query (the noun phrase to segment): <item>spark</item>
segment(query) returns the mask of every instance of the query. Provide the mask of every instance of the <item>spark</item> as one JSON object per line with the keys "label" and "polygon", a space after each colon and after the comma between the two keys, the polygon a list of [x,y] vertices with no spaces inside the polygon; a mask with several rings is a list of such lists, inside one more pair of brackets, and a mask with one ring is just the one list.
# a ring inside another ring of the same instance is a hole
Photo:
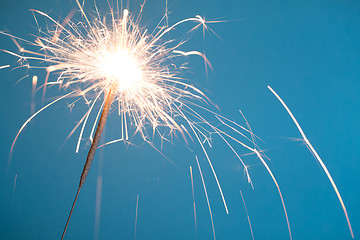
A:
{"label": "spark", "polygon": [[136,205],[135,220],[135,226],[134,235],[134,239],[136,240],[137,236],[137,229],[138,213],[139,198],[139,194],[137,194]]}
{"label": "spark", "polygon": [[278,191],[278,193],[282,203],[283,209],[286,219],[286,221],[289,233],[290,239],[292,239],[292,235],[290,225],[288,216],[283,197],[279,186],[275,177],[270,169],[268,165],[265,161],[261,155],[258,151],[257,149],[254,149],[255,154],[256,154],[263,164],[270,175],[272,179],[275,184]]}
{"label": "spark", "polygon": [[73,91],[69,93],[62,96],[51,102],[36,112],[29,118],[27,119],[18,132],[14,140],[10,150],[10,155],[8,163],[8,166],[10,166],[11,160],[11,154],[13,151],[14,146],[17,139],[22,131],[26,126],[34,117],[47,108],[57,102],[69,96],[75,92]]}
{"label": "spark", "polygon": [[15,198],[15,193],[17,180],[18,174],[16,174],[14,179],[13,190],[13,203]]}
{"label": "spark", "polygon": [[32,79],[32,87],[31,102],[31,114],[34,114],[35,110],[35,96],[36,88],[38,80],[38,78],[35,74]]}
{"label": "spark", "polygon": [[211,208],[207,191],[205,183],[202,172],[197,156],[195,156],[198,168],[202,182],[207,203],[210,216],[211,223],[212,227],[213,236],[214,240],[216,240],[215,230],[213,218],[212,212]]}
{"label": "spark", "polygon": [[196,236],[198,236],[197,227],[197,223],[196,208],[195,201],[194,186],[193,179],[192,166],[190,166],[190,173],[191,181],[192,193],[193,203],[194,219],[195,226]]}
{"label": "spark", "polygon": [[345,215],[349,230],[352,238],[354,238],[354,236],[352,228],[348,214],[345,205],[338,189],[331,175],[326,166],[304,133],[300,125],[288,107],[279,95],[269,86],[268,87],[268,88],[275,96],[280,102],[286,110],[292,119],[298,129],[306,144],[308,148],[313,155],[319,163],[326,174],[337,196],[342,208]]}
{"label": "spark", "polygon": [[101,206],[102,187],[102,176],[98,176],[97,179],[96,196],[96,200],[95,215],[95,219],[94,238],[95,240],[99,239],[100,222]]}
{"label": "spark", "polygon": [[240,189],[240,194],[243,202],[247,217],[249,225],[250,230],[251,232],[252,240],[254,240],[254,237],[252,227],[250,220],[250,219],[247,208],[243,195],[241,190]]}
{"label": "spark", "polygon": [[0,66],[0,69],[2,69],[10,67],[10,65],[3,65],[5,66]]}

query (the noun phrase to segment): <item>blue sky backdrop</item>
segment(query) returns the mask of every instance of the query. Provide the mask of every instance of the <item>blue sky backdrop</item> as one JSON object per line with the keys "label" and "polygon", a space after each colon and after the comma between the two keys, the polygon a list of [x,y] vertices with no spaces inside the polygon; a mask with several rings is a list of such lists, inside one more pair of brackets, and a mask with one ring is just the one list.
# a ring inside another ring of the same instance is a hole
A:
{"label": "blue sky backdrop", "polygon": [[[202,60],[196,57],[187,58],[189,70],[184,76],[195,81],[220,108],[221,114],[243,124],[239,109],[245,114],[255,134],[263,140],[260,145],[270,159],[268,163],[275,175],[282,190],[288,213],[294,239],[350,239],[348,227],[339,202],[324,172],[303,143],[295,140],[301,137],[289,116],[266,86],[271,85],[290,107],[310,140],[324,161],[338,186],[348,211],[356,239],[360,233],[360,183],[358,173],[360,169],[360,106],[359,101],[360,81],[360,3],[356,1],[313,1],[169,0],[169,23],[199,15],[209,20],[220,19],[226,22],[209,25],[220,38],[208,32],[204,41],[200,30],[182,49],[205,51],[214,68],[207,77]],[[179,140],[164,146],[163,153],[174,162],[175,166],[136,138],[137,148],[120,143],[111,145],[97,152],[89,175],[79,198],[65,239],[134,239],[136,198],[139,194],[137,229],[136,239],[212,239],[211,224],[200,176],[194,157]],[[84,142],[79,154],[74,153],[79,130],[67,141],[67,136],[88,108],[85,104],[78,104],[70,111],[68,104],[72,100],[65,100],[51,107],[39,115],[28,125],[16,144],[11,164],[8,169],[9,150],[17,131],[30,115],[31,104],[31,75],[39,75],[39,82],[44,81],[46,71],[15,69],[17,58],[2,52],[0,56],[0,66],[10,64],[12,68],[0,69],[1,88],[0,99],[0,239],[59,239],[74,197],[89,145]],[[255,239],[289,239],[287,227],[280,200],[274,184],[259,160],[252,156],[244,157],[251,166],[250,171],[255,189],[248,185],[242,167],[221,139],[215,138],[210,154],[223,189],[230,213],[226,214],[211,171],[202,156],[199,160],[202,165],[213,214],[217,239],[252,239],[239,190],[244,195],[252,225]],[[25,39],[33,40],[38,31],[30,9],[42,10],[57,19],[66,15],[77,6],[73,0],[0,1],[0,29]],[[163,14],[166,0],[148,0],[144,8],[143,26],[152,29]],[[120,126],[117,114],[112,114],[107,124],[104,139],[111,140],[116,137]],[[193,166],[197,219],[197,232],[194,223],[189,165]],[[17,52],[17,48],[9,37],[0,35],[0,49]],[[53,89],[47,93],[45,103],[65,92]],[[134,0],[129,3],[129,12],[137,12],[142,1]],[[37,110],[43,106],[40,92],[34,102]],[[96,202],[100,203],[100,224],[96,224]],[[107,1],[98,1],[99,8],[104,12],[107,8]],[[179,36],[192,27],[185,25],[178,30]],[[93,1],[87,1],[85,9],[90,12],[93,8]],[[16,84],[26,73],[30,76]],[[97,185],[101,187],[101,194],[97,195]],[[39,22],[44,29],[47,23]],[[247,153],[239,148],[239,153]]]}

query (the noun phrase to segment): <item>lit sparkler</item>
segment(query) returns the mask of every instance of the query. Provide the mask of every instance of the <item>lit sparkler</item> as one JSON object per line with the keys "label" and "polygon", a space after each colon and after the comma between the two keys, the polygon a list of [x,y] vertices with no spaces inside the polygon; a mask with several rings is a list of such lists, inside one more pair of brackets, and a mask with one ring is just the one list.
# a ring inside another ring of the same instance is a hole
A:
{"label": "lit sparkler", "polygon": [[[221,196],[225,210],[228,214],[227,204],[218,179],[205,146],[211,146],[212,135],[218,135],[229,147],[243,165],[248,182],[252,185],[248,167],[230,142],[235,142],[258,157],[270,175],[278,191],[284,211],[290,238],[292,238],[287,212],[280,188],[256,143],[250,128],[246,128],[206,108],[211,102],[204,93],[188,81],[179,77],[178,73],[181,68],[175,63],[179,57],[191,55],[200,55],[206,64],[210,64],[203,53],[196,51],[183,52],[179,49],[183,43],[189,40],[188,34],[180,42],[174,39],[166,40],[166,36],[178,26],[189,21],[195,24],[190,32],[199,28],[208,29],[209,22],[198,16],[180,21],[171,26],[167,25],[167,13],[152,32],[139,27],[142,13],[142,9],[137,17],[132,16],[127,10],[111,9],[109,16],[102,17],[97,9],[95,17],[88,17],[81,4],[76,0],[84,21],[75,22],[71,21],[74,11],[62,22],[57,21],[47,14],[34,10],[38,14],[43,16],[53,23],[55,29],[43,33],[33,43],[6,33],[0,32],[12,38],[22,54],[4,51],[17,57],[26,66],[32,67],[30,62],[46,62],[47,75],[43,89],[56,85],[66,89],[70,88],[75,89],[51,102],[33,114],[23,125],[18,132],[12,145],[11,152],[21,132],[32,119],[48,107],[65,98],[71,97],[84,98],[89,105],[89,109],[71,134],[82,124],[76,148],[77,153],[89,118],[98,104],[102,104],[96,115],[89,138],[92,142],[80,180],[79,186],[61,239],[63,239],[80,190],[84,183],[89,170],[110,110],[115,104],[121,119],[122,137],[106,144],[129,140],[129,126],[134,126],[134,133],[140,134],[143,140],[155,148],[151,139],[156,135],[167,141],[167,135],[176,135],[180,134],[185,143],[189,145],[189,140],[200,146],[213,174]],[[198,158],[196,157],[206,196],[211,218],[214,239],[216,238],[211,210]],[[221,126],[214,126],[200,112],[206,112],[212,114]],[[30,51],[21,47],[18,40],[36,47],[41,51]],[[50,81],[50,73],[59,75],[56,81]],[[244,141],[228,133],[228,129],[241,136]],[[152,133],[147,131],[152,128]]]}
{"label": "lit sparkler", "polygon": [[[84,130],[90,115],[103,94],[106,98],[97,114],[89,137],[92,142],[80,180],[79,185],[62,237],[64,236],[79,193],[88,173],[111,107],[116,102],[118,106],[118,112],[121,118],[122,137],[106,144],[129,140],[128,125],[134,126],[135,132],[141,135],[143,140],[155,148],[151,140],[152,136],[157,135],[166,140],[166,134],[175,135],[180,134],[187,145],[189,138],[200,145],[214,175],[226,212],[228,213],[227,205],[218,179],[204,145],[208,143],[211,147],[211,135],[215,133],[222,135],[222,131],[206,120],[196,109],[210,112],[223,121],[230,121],[225,118],[207,109],[206,105],[211,103],[204,93],[187,80],[180,78],[177,74],[182,67],[177,67],[176,59],[183,56],[196,55],[201,56],[206,64],[210,64],[203,53],[196,51],[182,51],[178,48],[190,38],[187,34],[180,42],[173,39],[165,40],[165,36],[179,25],[189,22],[196,23],[191,32],[201,27],[208,29],[207,23],[211,23],[198,16],[180,21],[171,26],[167,25],[167,13],[152,33],[139,27],[142,12],[135,18],[129,14],[128,10],[116,11],[111,10],[109,16],[102,17],[96,8],[97,15],[91,18],[86,14],[80,2],[75,0],[85,21],[73,22],[71,19],[73,12],[62,22],[57,21],[47,14],[36,10],[32,10],[52,22],[56,29],[44,32],[33,43],[6,33],[1,33],[11,37],[18,47],[21,54],[4,51],[17,57],[26,66],[31,68],[30,62],[44,62],[48,64],[46,68],[47,74],[43,88],[45,93],[46,88],[56,85],[66,89],[70,88],[77,89],[54,100],[36,112],[23,124],[15,138],[11,148],[11,152],[19,136],[25,127],[34,117],[53,104],[67,97],[73,97],[84,98],[90,106],[88,111],[71,133],[82,124],[76,148],[78,153]],[[17,41],[22,41],[33,46],[40,48],[40,51],[30,51],[21,46]],[[244,166],[249,183],[252,183],[246,166],[242,159],[237,155]],[[59,76],[55,81],[49,81],[50,72]],[[148,126],[153,130],[152,135],[147,131]]]}

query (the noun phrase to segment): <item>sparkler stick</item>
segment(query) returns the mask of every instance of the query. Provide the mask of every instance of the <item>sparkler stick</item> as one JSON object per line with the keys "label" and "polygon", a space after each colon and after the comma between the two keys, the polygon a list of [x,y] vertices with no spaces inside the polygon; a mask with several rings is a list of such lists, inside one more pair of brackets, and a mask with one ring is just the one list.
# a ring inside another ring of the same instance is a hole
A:
{"label": "sparkler stick", "polygon": [[94,157],[100,139],[107,119],[111,105],[114,99],[115,94],[118,86],[118,82],[114,81],[110,89],[105,102],[100,119],[97,126],[93,141],[89,150],[85,164],[81,175],[79,184],[77,192],[70,212],[67,221],[62,235],[61,240],[63,240],[69,223],[71,217],[78,197],[80,190],[84,183],[90,169],[92,161]]}

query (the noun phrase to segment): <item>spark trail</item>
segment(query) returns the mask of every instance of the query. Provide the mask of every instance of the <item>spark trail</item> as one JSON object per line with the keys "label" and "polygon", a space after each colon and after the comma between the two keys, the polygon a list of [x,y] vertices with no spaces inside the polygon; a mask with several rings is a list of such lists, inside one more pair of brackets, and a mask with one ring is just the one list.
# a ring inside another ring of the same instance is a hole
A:
{"label": "spark trail", "polygon": [[139,198],[139,194],[137,194],[136,203],[135,218],[135,224],[134,235],[134,239],[136,240],[137,236],[137,230],[138,214]]}
{"label": "spark trail", "polygon": [[189,167],[190,171],[191,184],[192,190],[193,205],[194,217],[195,228],[196,234],[196,240],[198,237],[197,225],[196,208],[195,199],[194,186],[193,179],[192,166]]}
{"label": "spark trail", "polygon": [[331,175],[326,166],[304,133],[300,125],[288,107],[279,95],[269,86],[268,87],[268,88],[275,96],[280,102],[286,110],[292,119],[299,131],[310,151],[319,163],[326,174],[335,192],[342,207],[343,211],[345,215],[349,230],[352,238],[354,238],[354,236],[352,228],[345,205],[343,201],[339,191]]}
{"label": "spark trail", "polygon": [[254,240],[254,237],[251,223],[247,208],[243,195],[241,190],[240,189],[240,194],[243,202],[247,217],[249,226],[251,232],[252,240]]}
{"label": "spark trail", "polygon": [[196,160],[196,161],[198,168],[202,183],[205,195],[208,208],[210,216],[211,223],[212,227],[213,236],[214,240],[216,240],[215,228],[214,225],[213,216],[211,208],[207,191],[205,183],[202,172],[197,156],[195,156]]}
{"label": "spark trail", "polygon": [[13,190],[13,199],[12,197],[13,203],[15,198],[15,193],[17,180],[18,174],[16,174],[14,179]]}

